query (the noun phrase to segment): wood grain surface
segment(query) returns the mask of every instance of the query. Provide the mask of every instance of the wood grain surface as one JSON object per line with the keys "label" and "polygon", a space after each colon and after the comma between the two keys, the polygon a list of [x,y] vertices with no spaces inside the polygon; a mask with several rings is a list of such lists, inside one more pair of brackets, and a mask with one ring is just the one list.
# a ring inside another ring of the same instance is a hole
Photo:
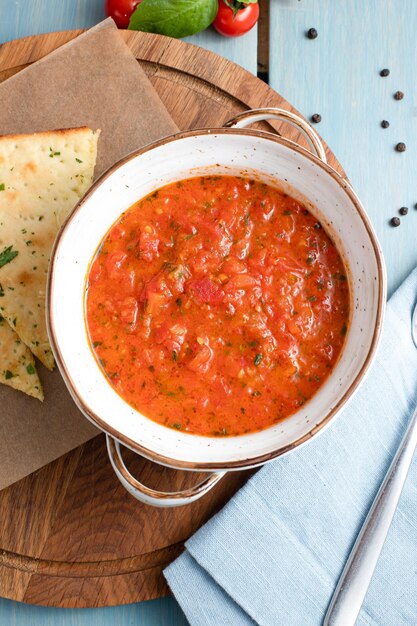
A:
{"label": "wood grain surface", "polygon": [[[101,436],[0,493],[0,596],[40,605],[66,607],[91,607],[123,604],[165,595],[168,591],[162,575],[162,568],[181,552],[183,542],[223,504],[247,478],[247,473],[231,473],[204,499],[183,508],[166,510],[147,507],[130,497],[117,480],[108,461],[103,437]],[[234,64],[210,52],[185,43],[149,34],[125,32],[123,36],[145,70],[180,129],[219,126],[240,111],[261,106],[279,106],[291,109],[290,105],[264,83]],[[32,37],[4,44],[0,49],[0,81],[77,35],[77,30]],[[181,472],[173,472],[129,454],[128,459],[133,473],[140,473],[146,483],[164,490],[179,489],[197,480],[196,476]],[[276,129],[293,140],[300,141],[297,131],[277,124]],[[341,168],[333,154],[328,150],[328,161],[342,173]]]}
{"label": "wood grain surface", "polygon": [[[0,0],[0,43],[32,35],[68,30],[70,28],[88,28],[105,19],[105,0],[12,0]],[[212,27],[184,40],[208,49],[238,64],[256,75],[257,69],[257,28],[255,27],[242,38],[227,38],[219,36]],[[260,7],[271,0],[260,0]]]}

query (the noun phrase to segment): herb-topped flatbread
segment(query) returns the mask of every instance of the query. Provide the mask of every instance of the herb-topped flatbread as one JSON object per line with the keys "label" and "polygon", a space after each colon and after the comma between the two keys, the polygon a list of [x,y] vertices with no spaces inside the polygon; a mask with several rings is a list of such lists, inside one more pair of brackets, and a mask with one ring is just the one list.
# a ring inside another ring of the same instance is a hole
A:
{"label": "herb-topped flatbread", "polygon": [[[47,336],[45,314],[45,290],[51,249],[60,226],[91,184],[95,165],[99,132],[83,128],[36,133],[31,135],[0,136],[0,314],[36,356],[51,370],[55,364]],[[2,337],[2,327],[0,327],[0,341],[6,341]]]}
{"label": "herb-topped flatbread", "polygon": [[40,381],[36,370],[34,358],[28,347],[23,343],[19,337],[10,327],[4,318],[0,317],[0,382],[23,392],[40,400],[43,400],[43,393]]}

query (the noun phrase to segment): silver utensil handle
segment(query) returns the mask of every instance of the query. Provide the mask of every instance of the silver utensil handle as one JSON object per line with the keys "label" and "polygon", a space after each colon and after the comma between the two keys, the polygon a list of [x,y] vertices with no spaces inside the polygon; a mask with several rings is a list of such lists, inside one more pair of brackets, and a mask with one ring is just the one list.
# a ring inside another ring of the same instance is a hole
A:
{"label": "silver utensil handle", "polygon": [[401,443],[362,527],[341,576],[332,598],[322,626],[353,626],[357,619],[393,518],[412,460],[417,443],[417,409],[416,409]]}

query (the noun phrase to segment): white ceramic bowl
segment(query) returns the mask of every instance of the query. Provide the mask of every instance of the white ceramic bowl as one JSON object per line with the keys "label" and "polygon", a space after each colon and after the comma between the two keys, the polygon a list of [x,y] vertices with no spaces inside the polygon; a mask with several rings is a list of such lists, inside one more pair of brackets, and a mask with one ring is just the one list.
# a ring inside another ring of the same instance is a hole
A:
{"label": "white ceramic bowl", "polygon": [[[108,449],[114,468],[125,486],[136,498],[162,506],[183,504],[199,497],[215,484],[225,471],[259,465],[293,449],[312,438],[329,423],[352,396],[368,369],[375,352],[381,328],[385,298],[385,275],[382,254],[374,232],[362,206],[348,183],[326,163],[324,150],[317,135],[303,119],[284,111],[267,109],[244,113],[228,124],[235,128],[209,129],[178,133],[139,150],[115,165],[97,181],[78,205],[58,237],[52,257],[48,294],[48,325],[51,344],[60,370],[75,401],[83,413],[108,435]],[[351,293],[351,319],[344,349],[331,375],[315,395],[292,416],[264,431],[235,437],[211,438],[182,433],[165,427],[140,414],[124,401],[107,382],[90,349],[85,321],[86,278],[91,260],[101,240],[118,217],[135,202],[160,187],[178,180],[205,174],[248,175],[289,190],[292,195],[298,195],[318,218],[334,240],[347,266]],[[179,494],[159,494],[144,486],[129,474],[121,458],[119,441],[144,456],[161,464],[177,468],[218,471],[195,489]],[[299,126],[308,137],[318,156],[275,134],[241,128],[251,122],[271,117],[283,119]]]}

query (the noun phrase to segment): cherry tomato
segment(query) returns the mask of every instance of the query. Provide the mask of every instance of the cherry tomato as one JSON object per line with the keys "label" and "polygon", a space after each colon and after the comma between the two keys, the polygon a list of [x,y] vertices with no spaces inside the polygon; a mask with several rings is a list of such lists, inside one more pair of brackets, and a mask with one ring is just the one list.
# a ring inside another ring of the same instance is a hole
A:
{"label": "cherry tomato", "polygon": [[[234,37],[240,36],[251,30],[258,20],[259,16],[259,7],[258,3],[253,3],[245,5],[243,2],[219,0],[219,6],[217,14],[213,24],[214,28],[223,36]],[[236,15],[231,5],[237,9]]]}
{"label": "cherry tomato", "polygon": [[106,0],[105,5],[105,9],[106,15],[113,18],[119,28],[128,28],[129,24],[130,18],[136,7],[142,0]]}

